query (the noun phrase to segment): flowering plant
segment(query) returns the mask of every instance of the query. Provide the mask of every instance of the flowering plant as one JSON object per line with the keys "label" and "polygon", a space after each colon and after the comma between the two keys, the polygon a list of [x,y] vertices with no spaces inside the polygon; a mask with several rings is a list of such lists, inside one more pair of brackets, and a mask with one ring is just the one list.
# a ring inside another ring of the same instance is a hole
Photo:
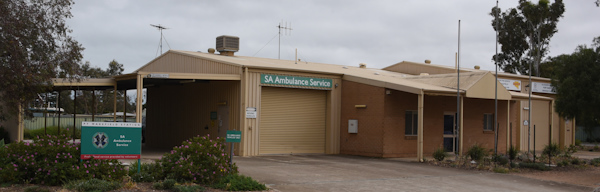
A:
{"label": "flowering plant", "polygon": [[234,174],[238,172],[236,164],[230,166],[229,155],[225,151],[225,143],[224,138],[218,138],[215,140],[211,140],[209,135],[201,136],[203,137],[198,136],[183,142],[181,146],[175,146],[170,153],[166,153],[163,158],[157,161],[161,166],[164,177],[176,179],[180,181],[188,181],[205,184],[210,184],[219,180],[223,177],[230,174]]}

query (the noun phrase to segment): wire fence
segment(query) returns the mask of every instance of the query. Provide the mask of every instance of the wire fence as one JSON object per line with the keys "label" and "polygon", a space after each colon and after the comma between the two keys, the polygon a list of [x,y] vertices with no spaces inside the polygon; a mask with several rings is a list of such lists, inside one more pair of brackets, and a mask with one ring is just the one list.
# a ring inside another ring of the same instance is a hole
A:
{"label": "wire fence", "polygon": [[596,127],[592,129],[590,133],[586,132],[582,126],[577,126],[576,134],[575,138],[583,142],[599,142],[600,140],[600,127]]}

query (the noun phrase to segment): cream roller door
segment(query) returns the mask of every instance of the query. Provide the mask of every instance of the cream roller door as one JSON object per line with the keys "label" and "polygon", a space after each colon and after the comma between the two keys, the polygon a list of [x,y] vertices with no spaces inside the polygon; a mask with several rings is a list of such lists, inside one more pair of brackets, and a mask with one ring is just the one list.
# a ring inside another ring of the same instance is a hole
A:
{"label": "cream roller door", "polygon": [[259,140],[260,154],[279,154],[302,153],[325,153],[326,102],[326,91],[320,90],[268,87],[262,87],[261,102]]}

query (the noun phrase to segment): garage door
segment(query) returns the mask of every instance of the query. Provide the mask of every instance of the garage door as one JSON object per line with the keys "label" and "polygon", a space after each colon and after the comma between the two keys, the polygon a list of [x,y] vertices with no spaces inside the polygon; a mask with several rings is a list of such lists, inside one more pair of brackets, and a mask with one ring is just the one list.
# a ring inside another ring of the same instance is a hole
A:
{"label": "garage door", "polygon": [[259,141],[260,150],[259,154],[279,154],[302,153],[325,153],[325,147],[326,104],[326,91],[288,88],[263,87],[261,95],[261,109]]}

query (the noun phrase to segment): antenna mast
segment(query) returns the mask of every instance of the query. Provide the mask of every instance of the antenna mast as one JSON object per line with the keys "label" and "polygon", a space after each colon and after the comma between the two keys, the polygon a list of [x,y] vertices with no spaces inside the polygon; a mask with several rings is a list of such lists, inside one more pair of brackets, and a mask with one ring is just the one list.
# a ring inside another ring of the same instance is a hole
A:
{"label": "antenna mast", "polygon": [[278,59],[280,59],[280,53],[281,37],[281,32],[283,28],[286,36],[287,34],[288,36],[287,32],[289,31],[289,35],[292,35],[291,34],[291,30],[294,30],[291,27],[291,23],[289,24],[289,28],[287,23],[286,21],[284,26],[282,26],[283,22],[283,21],[277,26],[276,26],[279,30],[279,42],[278,55]]}
{"label": "antenna mast", "polygon": [[[166,29],[170,29],[165,27],[166,26],[157,25],[149,24],[153,27],[157,28],[160,32],[161,33],[159,45],[160,51],[161,56],[163,52],[162,50],[162,46],[163,36],[164,38],[162,31]],[[170,50],[170,46],[167,41],[167,44],[169,47]],[[165,40],[166,42],[166,37]]]}

